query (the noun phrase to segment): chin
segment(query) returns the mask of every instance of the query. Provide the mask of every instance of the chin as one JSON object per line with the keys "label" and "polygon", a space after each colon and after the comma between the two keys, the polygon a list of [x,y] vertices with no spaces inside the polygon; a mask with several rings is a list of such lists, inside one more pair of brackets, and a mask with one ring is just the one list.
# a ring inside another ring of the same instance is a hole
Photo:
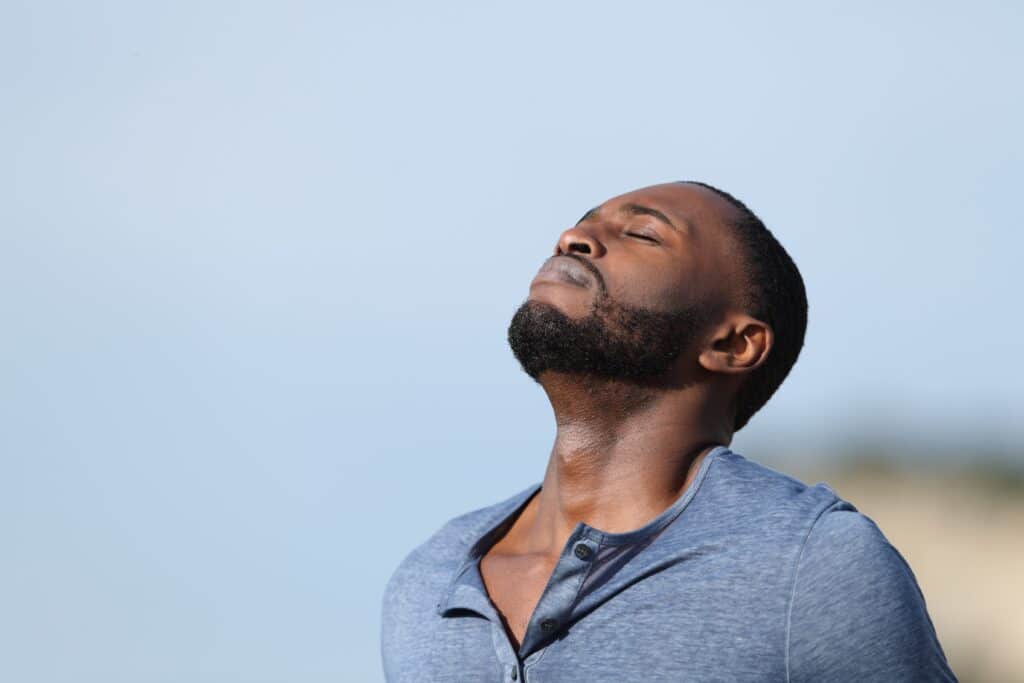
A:
{"label": "chin", "polygon": [[526,302],[530,303],[545,304],[566,312],[579,311],[582,315],[589,310],[592,302],[588,290],[578,287],[569,285],[565,286],[546,284],[531,287]]}

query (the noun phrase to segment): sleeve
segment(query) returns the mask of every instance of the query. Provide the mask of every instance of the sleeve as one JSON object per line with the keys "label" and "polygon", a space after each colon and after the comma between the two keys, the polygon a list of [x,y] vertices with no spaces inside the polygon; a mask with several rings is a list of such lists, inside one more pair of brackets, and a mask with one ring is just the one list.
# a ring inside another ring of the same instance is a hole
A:
{"label": "sleeve", "polygon": [[400,654],[400,644],[404,622],[402,613],[403,601],[400,591],[400,583],[405,560],[393,573],[387,582],[381,600],[379,642],[379,655],[385,681],[396,681],[400,679],[398,674]]}
{"label": "sleeve", "polygon": [[387,588],[386,587],[381,602],[379,640],[378,654],[385,680],[392,680],[393,676],[391,664],[391,657],[392,641],[394,629],[393,619],[390,607],[391,607]]}
{"label": "sleeve", "polygon": [[820,681],[883,681],[890,682],[958,681],[949,666],[926,608],[925,600],[910,567],[872,520],[841,500],[818,517],[806,539],[797,563],[787,626],[787,680],[793,683]]}

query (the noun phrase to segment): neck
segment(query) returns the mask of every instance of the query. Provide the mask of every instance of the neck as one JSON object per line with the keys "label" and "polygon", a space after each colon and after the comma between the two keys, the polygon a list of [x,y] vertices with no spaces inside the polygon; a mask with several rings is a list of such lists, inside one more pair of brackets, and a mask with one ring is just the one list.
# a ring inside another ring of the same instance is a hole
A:
{"label": "neck", "polygon": [[727,445],[731,440],[731,430],[724,425],[722,406],[713,405],[707,384],[693,384],[672,388],[631,384],[622,381],[547,374],[542,384],[551,401],[558,428],[541,489],[521,516],[522,527],[516,544],[523,552],[557,558],[578,521],[609,533],[620,533],[640,528],[670,506],[690,484],[703,458],[717,445]]}

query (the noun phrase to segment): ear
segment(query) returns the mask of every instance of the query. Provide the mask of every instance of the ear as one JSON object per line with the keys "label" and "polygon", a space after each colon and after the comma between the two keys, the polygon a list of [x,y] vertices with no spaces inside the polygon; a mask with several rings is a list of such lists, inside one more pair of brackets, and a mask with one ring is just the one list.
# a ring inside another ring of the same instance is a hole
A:
{"label": "ear", "polygon": [[745,314],[733,314],[711,331],[707,344],[698,357],[699,364],[711,372],[737,374],[747,373],[764,363],[774,343],[774,334],[769,324]]}

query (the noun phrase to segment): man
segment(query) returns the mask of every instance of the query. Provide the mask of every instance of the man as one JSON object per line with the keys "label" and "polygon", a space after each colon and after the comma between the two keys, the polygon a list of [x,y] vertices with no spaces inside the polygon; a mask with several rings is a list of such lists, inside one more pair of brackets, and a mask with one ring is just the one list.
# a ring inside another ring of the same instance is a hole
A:
{"label": "man", "polygon": [[543,264],[508,329],[509,343],[523,370],[542,386],[554,409],[557,432],[543,480],[493,505],[455,517],[406,557],[387,583],[383,600],[381,643],[385,676],[393,683],[436,681],[545,683],[567,681],[954,681],[910,568],[873,522],[823,483],[810,487],[728,449],[732,436],[770,399],[795,362],[805,339],[807,304],[802,278],[790,257],[757,217],[735,197],[701,182],[655,185],[621,195],[589,211],[559,238],[552,257]]}

